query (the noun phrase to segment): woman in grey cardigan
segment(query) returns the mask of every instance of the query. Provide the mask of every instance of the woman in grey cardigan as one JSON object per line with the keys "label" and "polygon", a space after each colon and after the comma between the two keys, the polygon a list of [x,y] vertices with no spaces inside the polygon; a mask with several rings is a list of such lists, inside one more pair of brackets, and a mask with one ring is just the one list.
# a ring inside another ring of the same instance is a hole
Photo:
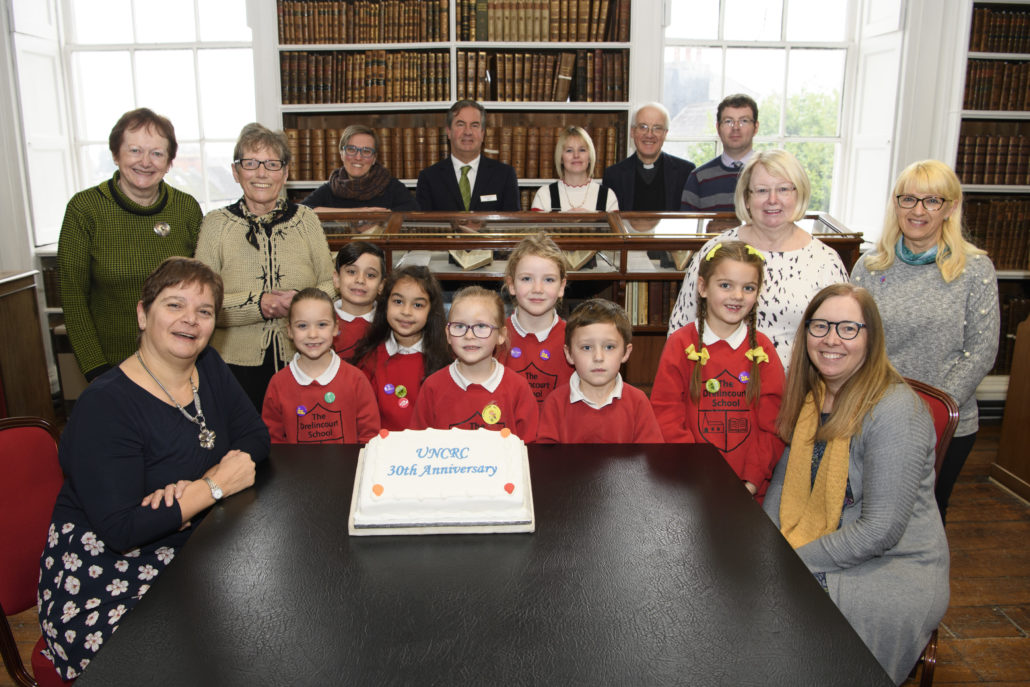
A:
{"label": "woman in grey cardigan", "polygon": [[994,268],[987,255],[962,237],[962,193],[959,180],[947,164],[932,159],[911,164],[900,174],[887,207],[884,228],[876,247],[855,264],[851,281],[869,290],[879,307],[886,329],[886,344],[889,358],[902,375],[930,384],[949,393],[959,405],[959,423],[937,479],[936,498],[943,521],[953,487],[975,441],[979,418],[974,391],[995,362],[1000,328],[998,289]]}
{"label": "woman in grey cardigan", "polygon": [[796,337],[788,381],[778,421],[781,438],[791,443],[773,474],[763,507],[895,683],[902,684],[947,609],[949,597],[949,549],[934,498],[934,430],[928,410],[887,359],[883,327],[874,301],[866,290],[846,283],[823,288],[807,307]]}

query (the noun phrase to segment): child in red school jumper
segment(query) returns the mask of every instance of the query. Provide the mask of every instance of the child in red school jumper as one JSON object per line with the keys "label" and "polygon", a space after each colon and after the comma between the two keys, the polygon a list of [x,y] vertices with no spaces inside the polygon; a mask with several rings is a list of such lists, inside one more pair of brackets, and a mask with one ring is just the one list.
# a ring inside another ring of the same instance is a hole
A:
{"label": "child in red school jumper", "polygon": [[562,353],[566,323],[557,314],[556,305],[564,293],[566,282],[566,264],[563,254],[556,244],[544,233],[524,238],[510,255],[505,276],[505,285],[508,292],[515,300],[516,307],[507,321],[508,344],[498,355],[499,361],[526,379],[537,401],[541,404],[546,397],[570,378],[573,369]]}
{"label": "child in red school jumper", "polygon": [[383,289],[386,272],[384,252],[376,245],[363,241],[355,241],[341,248],[336,257],[336,270],[333,276],[333,282],[341,297],[334,304],[339,332],[334,338],[333,347],[337,354],[346,361],[352,362],[352,355],[358,342],[368,331],[374,318],[377,300]]}
{"label": "child in red school jumper", "polygon": [[476,285],[460,289],[455,295],[449,312],[447,337],[456,359],[450,366],[435,373],[424,382],[411,424],[412,429],[439,428],[475,429],[482,427],[493,430],[509,429],[526,443],[536,439],[538,419],[538,405],[525,379],[499,363],[494,357],[496,347],[505,343],[504,306],[499,294]]}
{"label": "child in red school jumper", "polygon": [[386,279],[370,329],[355,348],[354,359],[371,383],[379,410],[383,429],[402,430],[409,426],[421,385],[428,376],[446,365],[450,360],[444,330],[446,321],[444,316],[442,291],[439,283],[429,270],[422,266],[411,266],[392,271]]}
{"label": "child in red school jumper", "polygon": [[575,370],[570,379],[547,398],[542,406],[538,443],[664,443],[662,434],[645,393],[621,380],[620,368],[629,358],[632,351],[632,328],[624,310],[613,302],[596,298],[584,302],[574,310],[566,325],[564,354]]}
{"label": "child in red school jumper", "polygon": [[784,369],[769,339],[756,330],[756,303],[763,280],[764,257],[755,248],[738,241],[716,244],[700,261],[698,280],[698,319],[673,333],[667,340],[660,359],[650,400],[667,443],[708,442],[716,447],[759,502],[763,498],[773,470],[785,449],[775,430],[784,384]]}
{"label": "child in red school jumper", "polygon": [[332,300],[318,288],[307,288],[294,295],[289,309],[287,334],[298,350],[293,359],[271,379],[264,399],[262,418],[268,428],[273,443],[364,443],[377,434],[380,428],[380,419],[371,385],[359,370],[341,359],[331,346],[337,330]]}

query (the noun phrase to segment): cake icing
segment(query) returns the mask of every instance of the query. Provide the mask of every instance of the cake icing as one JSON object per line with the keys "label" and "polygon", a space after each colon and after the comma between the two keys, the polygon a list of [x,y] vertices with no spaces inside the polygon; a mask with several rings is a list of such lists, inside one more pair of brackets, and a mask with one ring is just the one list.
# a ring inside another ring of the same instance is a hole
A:
{"label": "cake icing", "polygon": [[480,428],[476,430],[435,429],[383,432],[364,447],[359,478],[356,482],[354,528],[527,524],[532,521],[532,509],[525,444],[507,429],[500,432]]}

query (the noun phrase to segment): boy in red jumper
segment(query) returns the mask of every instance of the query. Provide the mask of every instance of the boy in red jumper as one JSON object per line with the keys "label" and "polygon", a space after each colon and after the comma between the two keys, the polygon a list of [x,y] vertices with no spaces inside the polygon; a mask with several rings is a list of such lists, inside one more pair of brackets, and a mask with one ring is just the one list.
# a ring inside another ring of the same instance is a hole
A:
{"label": "boy in red jumper", "polygon": [[646,395],[622,380],[619,367],[630,358],[632,329],[625,311],[613,302],[596,298],[582,303],[571,315],[566,326],[564,354],[575,370],[569,380],[546,398],[542,407],[538,437],[539,443],[663,443],[662,433]]}

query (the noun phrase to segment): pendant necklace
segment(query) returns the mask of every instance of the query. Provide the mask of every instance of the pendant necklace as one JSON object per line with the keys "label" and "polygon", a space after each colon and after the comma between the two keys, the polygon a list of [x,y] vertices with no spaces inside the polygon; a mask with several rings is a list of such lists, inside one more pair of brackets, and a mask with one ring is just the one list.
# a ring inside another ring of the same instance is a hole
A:
{"label": "pendant necklace", "polygon": [[216,435],[214,431],[207,428],[198,392],[198,387],[193,383],[191,374],[190,383],[197,412],[196,416],[191,416],[175,399],[146,365],[143,360],[138,349],[135,355],[141,366],[182,414],[187,419],[201,428],[197,438],[201,447],[207,449],[213,449]]}
{"label": "pendant necklace", "polygon": [[[561,185],[565,192],[565,196],[569,204],[569,210],[585,209],[584,205],[589,195],[589,187],[590,181],[588,180],[586,184],[578,186],[571,185],[562,180]],[[573,199],[569,190],[575,188],[577,189],[584,188],[584,194],[578,202],[573,200]]]}

